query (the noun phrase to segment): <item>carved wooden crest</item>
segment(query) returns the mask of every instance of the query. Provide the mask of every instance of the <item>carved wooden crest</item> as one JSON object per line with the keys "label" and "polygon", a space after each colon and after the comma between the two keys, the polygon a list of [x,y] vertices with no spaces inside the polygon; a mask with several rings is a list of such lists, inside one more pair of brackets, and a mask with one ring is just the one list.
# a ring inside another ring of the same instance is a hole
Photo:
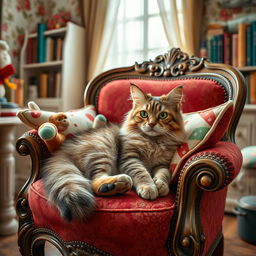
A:
{"label": "carved wooden crest", "polygon": [[197,71],[203,66],[204,58],[200,58],[188,55],[188,54],[181,51],[180,48],[173,48],[165,54],[157,56],[154,60],[146,61],[140,64],[135,63],[135,70],[140,73],[149,73],[150,76],[154,76],[158,77],[162,76],[167,77],[173,77],[185,74],[188,71]]}

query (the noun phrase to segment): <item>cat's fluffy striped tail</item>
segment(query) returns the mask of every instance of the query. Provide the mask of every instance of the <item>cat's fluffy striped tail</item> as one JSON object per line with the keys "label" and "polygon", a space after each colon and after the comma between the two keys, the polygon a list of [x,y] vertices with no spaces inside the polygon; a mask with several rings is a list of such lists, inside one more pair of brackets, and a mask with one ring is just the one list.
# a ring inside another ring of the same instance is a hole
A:
{"label": "cat's fluffy striped tail", "polygon": [[[48,163],[46,168],[44,168],[43,173],[48,175],[43,176],[44,183],[48,198],[49,203],[55,206],[59,211],[62,217],[69,221],[73,219],[85,219],[89,217],[92,213],[95,207],[95,199],[91,189],[91,182],[81,174],[79,170],[74,165],[70,163],[66,155],[65,159],[61,157],[62,161],[57,164],[51,158]],[[56,170],[57,167],[60,170]]]}

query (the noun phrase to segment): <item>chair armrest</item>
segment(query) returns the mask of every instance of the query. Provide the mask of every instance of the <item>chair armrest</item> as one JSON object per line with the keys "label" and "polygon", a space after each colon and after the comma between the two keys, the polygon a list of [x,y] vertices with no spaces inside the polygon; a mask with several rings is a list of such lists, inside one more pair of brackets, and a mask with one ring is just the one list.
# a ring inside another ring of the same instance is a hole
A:
{"label": "chair armrest", "polygon": [[38,135],[37,130],[30,130],[22,135],[16,142],[16,149],[20,155],[25,156],[30,155],[32,163],[31,172],[26,182],[18,194],[16,201],[16,209],[18,217],[24,219],[28,216],[30,212],[28,204],[28,192],[31,184],[35,182],[36,180],[40,179],[40,172],[42,161],[50,155],[50,154],[45,144]]}
{"label": "chair armrest", "polygon": [[242,156],[239,148],[234,144],[230,142],[219,142],[210,148],[209,148],[196,153],[187,160],[181,171],[177,187],[176,200],[176,217],[173,224],[174,225],[171,242],[174,253],[174,255],[199,255],[203,252],[205,241],[205,236],[202,229],[200,214],[200,202],[202,194],[206,191],[211,192],[218,191],[224,188],[233,180],[240,170],[242,163]]}
{"label": "chair armrest", "polygon": [[[236,177],[240,170],[242,165],[242,155],[240,150],[236,144],[229,142],[222,142],[222,141],[209,148],[200,151],[194,154],[188,159],[184,165],[181,173],[179,179],[182,180],[186,172],[191,169],[198,169],[202,172],[199,171],[197,179],[197,185],[204,190],[211,191],[216,191],[226,186]],[[211,171],[211,167],[213,170]]]}

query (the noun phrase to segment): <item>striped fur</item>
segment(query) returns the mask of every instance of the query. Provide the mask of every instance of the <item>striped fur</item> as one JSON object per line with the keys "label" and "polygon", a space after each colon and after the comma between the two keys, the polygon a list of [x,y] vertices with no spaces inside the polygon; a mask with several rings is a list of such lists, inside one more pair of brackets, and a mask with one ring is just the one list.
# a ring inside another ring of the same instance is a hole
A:
{"label": "striped fur", "polygon": [[[133,101],[133,109],[128,113],[121,129],[122,153],[120,163],[120,170],[132,178],[134,187],[139,195],[145,199],[154,199],[160,196],[166,196],[169,192],[169,185],[171,178],[169,170],[169,165],[176,149],[185,139],[185,134],[182,116],[180,110],[180,106],[182,99],[182,87],[175,88],[167,95],[163,95],[160,97],[154,97],[147,95],[136,86],[132,85],[131,90],[131,94]],[[147,117],[141,117],[141,111],[147,111]],[[166,118],[161,119],[160,114],[166,112]]]}
{"label": "striped fur", "polygon": [[[168,168],[174,152],[179,144],[184,140],[184,130],[182,117],[179,109],[182,97],[182,88],[175,89],[168,94],[160,97],[154,97],[147,95],[134,85],[131,85],[131,94],[133,101],[133,108],[127,115],[121,129],[117,126],[112,124],[106,127],[95,129],[77,136],[71,140],[67,140],[62,146],[45,164],[43,168],[43,179],[49,202],[57,207],[61,215],[67,220],[89,218],[95,207],[95,200],[93,192],[100,194],[96,190],[105,182],[114,184],[107,184],[101,192],[104,195],[109,195],[108,190],[116,187],[118,192],[126,192],[133,184],[138,194],[145,199],[152,199],[168,194],[169,190],[170,175]],[[148,116],[143,118],[140,111],[146,111]],[[166,118],[160,118],[159,115],[164,112],[168,114],[161,114]],[[117,187],[121,184],[125,184],[125,187]]]}

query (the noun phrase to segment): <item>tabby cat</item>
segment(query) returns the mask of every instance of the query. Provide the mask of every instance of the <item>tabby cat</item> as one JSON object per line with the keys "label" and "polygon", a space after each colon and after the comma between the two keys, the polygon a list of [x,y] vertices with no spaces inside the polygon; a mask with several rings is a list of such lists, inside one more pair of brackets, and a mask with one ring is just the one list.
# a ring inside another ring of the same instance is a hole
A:
{"label": "tabby cat", "polygon": [[57,207],[61,215],[67,220],[88,218],[95,208],[95,199],[93,194],[104,195],[111,195],[119,193],[124,193],[134,187],[138,195],[145,199],[153,200],[160,196],[166,196],[169,192],[169,185],[171,177],[168,168],[175,150],[185,140],[185,135],[183,121],[180,109],[182,98],[182,87],[177,87],[167,94],[159,97],[155,97],[145,93],[135,85],[131,83],[131,96],[133,103],[133,107],[127,114],[121,127],[111,124],[106,127],[91,130],[79,135],[63,144],[60,150],[56,151],[52,157],[48,159],[43,168],[43,179],[49,202]]}

